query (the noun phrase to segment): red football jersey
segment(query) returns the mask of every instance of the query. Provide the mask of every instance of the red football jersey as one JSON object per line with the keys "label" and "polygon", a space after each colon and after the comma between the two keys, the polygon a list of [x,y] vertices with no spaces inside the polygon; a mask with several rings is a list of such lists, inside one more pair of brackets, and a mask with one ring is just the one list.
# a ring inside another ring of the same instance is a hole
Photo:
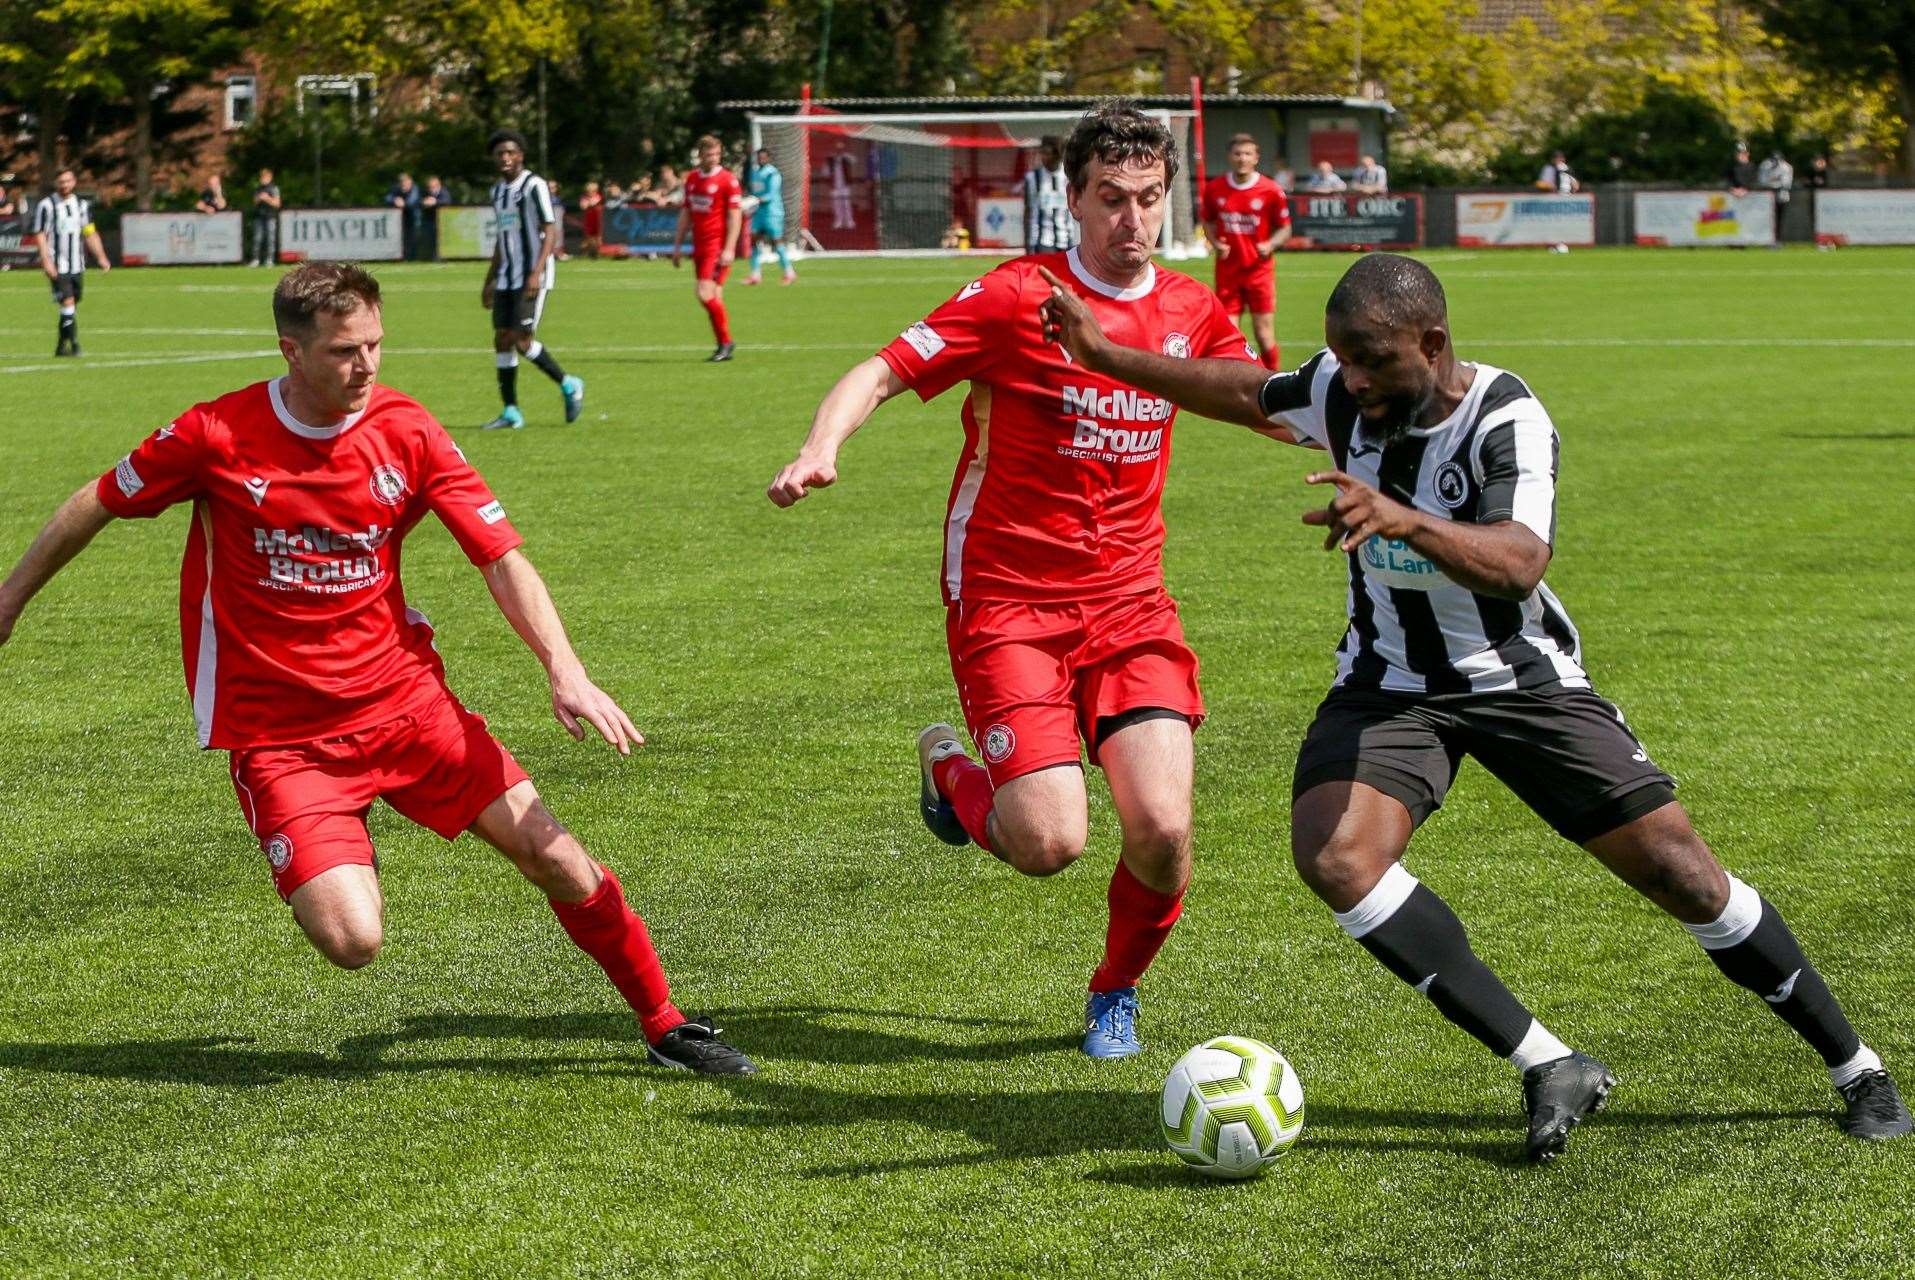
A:
{"label": "red football jersey", "polygon": [[149,518],[177,502],[192,501],[193,516],[181,574],[180,615],[186,677],[202,746],[229,749],[310,741],[362,729],[406,713],[443,690],[443,670],[426,617],[406,604],[399,577],[401,540],[429,512],[439,516],[474,564],[487,564],[522,543],[498,501],[435,419],[411,397],[376,386],[365,410],[330,428],[315,428],[292,417],[274,379],[196,406],[153,434],[97,482],[99,499],[116,517]]}
{"label": "red football jersey", "polygon": [[695,246],[700,249],[709,247],[716,252],[724,239],[728,211],[742,208],[742,192],[736,176],[728,169],[722,167],[711,174],[696,170],[686,181],[684,191],[685,204],[689,211]]}
{"label": "red football jersey", "polygon": [[1259,256],[1257,242],[1269,239],[1277,230],[1291,224],[1287,196],[1274,180],[1260,173],[1253,174],[1248,184],[1239,186],[1233,174],[1226,173],[1210,179],[1205,186],[1202,203],[1202,219],[1214,230],[1220,227],[1229,249],[1228,256],[1219,260],[1219,266],[1227,262],[1232,269],[1270,265],[1270,259]]}
{"label": "red football jersey", "polygon": [[961,598],[1045,602],[1147,590],[1162,586],[1160,498],[1169,461],[1174,405],[1076,366],[1057,344],[1043,341],[1038,307],[1050,290],[1037,268],[1046,266],[1085,300],[1114,342],[1177,356],[1252,359],[1249,349],[1212,291],[1189,277],[1153,266],[1139,285],[1122,290],[1091,277],[1074,250],[1015,258],[973,282],[879,353],[904,383],[927,401],[963,379],[972,383],[961,413],[966,436],[947,506],[943,588],[947,602]]}

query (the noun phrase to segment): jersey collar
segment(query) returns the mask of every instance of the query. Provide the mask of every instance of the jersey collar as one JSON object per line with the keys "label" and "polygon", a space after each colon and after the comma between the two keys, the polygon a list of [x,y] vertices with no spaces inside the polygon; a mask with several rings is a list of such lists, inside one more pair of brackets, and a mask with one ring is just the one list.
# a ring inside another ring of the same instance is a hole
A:
{"label": "jersey collar", "polygon": [[1156,279],[1154,263],[1147,265],[1143,280],[1136,285],[1126,288],[1120,288],[1095,277],[1083,264],[1077,246],[1067,251],[1067,263],[1072,273],[1081,284],[1102,296],[1118,301],[1128,302],[1140,299],[1148,295],[1154,290]]}
{"label": "jersey collar", "polygon": [[1245,182],[1237,183],[1234,173],[1225,173],[1226,181],[1231,188],[1237,190],[1247,190],[1256,185],[1261,175],[1258,171],[1253,171]]}
{"label": "jersey collar", "polygon": [[[1500,371],[1480,362],[1476,362],[1470,388],[1454,410],[1441,421],[1426,427],[1411,428],[1405,434],[1406,438],[1432,437],[1455,426],[1459,421],[1466,421],[1473,417],[1489,384]],[[1367,422],[1358,414],[1357,432],[1368,433]]]}
{"label": "jersey collar", "polygon": [[282,394],[282,385],[285,379],[283,375],[268,382],[270,403],[276,417],[285,428],[294,434],[310,440],[326,440],[333,439],[345,433],[364,415],[364,409],[349,415],[334,425],[327,427],[318,427],[307,424],[294,417],[285,405]]}

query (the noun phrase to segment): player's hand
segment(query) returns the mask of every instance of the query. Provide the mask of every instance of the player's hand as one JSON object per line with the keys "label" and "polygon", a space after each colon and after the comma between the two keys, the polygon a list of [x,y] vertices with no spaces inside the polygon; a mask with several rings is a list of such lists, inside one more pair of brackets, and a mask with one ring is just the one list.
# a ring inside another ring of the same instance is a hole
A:
{"label": "player's hand", "polygon": [[818,457],[800,453],[796,459],[780,471],[767,490],[767,496],[774,505],[780,508],[788,508],[804,497],[810,490],[827,487],[835,483],[837,476],[834,459]]}
{"label": "player's hand", "polygon": [[718,261],[721,268],[731,266],[735,260],[735,251],[729,249],[721,250]]}
{"label": "player's hand", "polygon": [[1230,255],[1230,242],[1224,238],[1211,241],[1212,252],[1218,261],[1223,261],[1228,259]]}
{"label": "player's hand", "polygon": [[675,245],[671,255],[671,264],[675,270],[681,266],[682,256],[680,248]]}
{"label": "player's hand", "polygon": [[1100,368],[1100,355],[1108,343],[1099,323],[1084,301],[1047,268],[1040,267],[1039,271],[1050,286],[1050,296],[1040,304],[1040,314],[1045,342],[1057,342],[1081,366],[1093,370]]}
{"label": "player's hand", "polygon": [[523,293],[527,298],[535,299],[543,287],[543,278],[542,273],[535,273],[528,277]]}
{"label": "player's hand", "polygon": [[489,309],[493,307],[495,299],[495,281],[489,275],[482,287],[481,293],[482,307]]}
{"label": "player's hand", "polygon": [[1301,515],[1303,524],[1328,528],[1324,550],[1354,551],[1373,535],[1395,540],[1405,540],[1415,532],[1421,519],[1414,509],[1387,497],[1371,486],[1340,471],[1310,473],[1305,480],[1310,485],[1334,484],[1338,491],[1325,508],[1308,510]]}
{"label": "player's hand", "polygon": [[623,755],[629,755],[633,746],[644,746],[644,739],[622,708],[587,677],[581,667],[562,669],[551,676],[554,716],[576,742],[585,740],[588,725]]}

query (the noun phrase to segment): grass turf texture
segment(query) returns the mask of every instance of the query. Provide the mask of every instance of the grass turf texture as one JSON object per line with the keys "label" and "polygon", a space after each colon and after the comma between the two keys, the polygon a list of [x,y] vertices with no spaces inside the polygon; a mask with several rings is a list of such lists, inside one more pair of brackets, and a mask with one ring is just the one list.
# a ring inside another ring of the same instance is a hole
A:
{"label": "grass turf texture", "polygon": [[[845,450],[839,487],[778,513],[761,496],[834,377],[983,269],[973,262],[809,262],[798,288],[729,288],[741,357],[716,368],[688,274],[649,263],[567,264],[541,336],[589,388],[584,421],[564,428],[556,388],[522,370],[526,432],[478,434],[497,406],[476,265],[386,267],[386,380],[432,407],[505,500],[593,672],[651,738],[634,760],[567,740],[550,719],[542,678],[446,535],[430,521],[408,547],[408,595],[434,617],[453,684],[527,764],[556,813],[625,878],[688,1011],[712,1011],[767,1071],[729,1087],[653,1070],[618,998],[504,861],[468,837],[451,846],[377,809],[390,939],[369,971],[334,972],[301,940],[240,820],[222,756],[193,750],[172,605],[186,514],[112,528],[28,610],[0,668],[0,1272],[261,1274],[968,1273],[1627,1274],[1903,1274],[1915,1267],[1915,1141],[1874,1149],[1840,1137],[1820,1063],[1752,997],[1722,981],[1689,938],[1471,766],[1411,849],[1410,865],[1459,909],[1481,953],[1559,1034],[1610,1062],[1623,1083],[1558,1168],[1521,1167],[1519,1082],[1340,934],[1287,865],[1288,772],[1343,630],[1344,571],[1296,517],[1323,497],[1299,481],[1321,458],[1190,418],[1177,429],[1167,573],[1203,667],[1212,718],[1198,738],[1197,872],[1186,915],[1143,989],[1143,1057],[1100,1066],[1073,1050],[1117,836],[1100,782],[1083,862],[1048,882],[932,841],[916,820],[912,732],[955,713],[936,593],[940,517],[958,446],[958,399],[894,402]],[[1563,433],[1558,562],[1548,575],[1580,625],[1599,689],[1623,706],[1727,863],[1781,905],[1867,1039],[1915,1086],[1908,915],[1915,816],[1909,496],[1915,252],[1430,254],[1448,287],[1461,350],[1530,379]],[[37,272],[0,276],[0,558],[10,564],[57,501],[188,404],[276,372],[264,271],[159,269],[89,276],[81,362],[51,362],[54,316]],[[1156,1087],[1187,1046],[1228,1031],[1269,1040],[1297,1064],[1310,1117],[1300,1146],[1256,1184],[1214,1186],[1160,1146]],[[1321,303],[1347,259],[1285,257],[1279,329],[1292,367],[1319,343]]]}

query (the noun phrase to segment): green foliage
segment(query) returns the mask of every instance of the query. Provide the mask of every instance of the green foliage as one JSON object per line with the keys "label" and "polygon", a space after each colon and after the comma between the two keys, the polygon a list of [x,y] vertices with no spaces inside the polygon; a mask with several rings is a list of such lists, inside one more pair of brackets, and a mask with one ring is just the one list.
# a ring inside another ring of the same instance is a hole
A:
{"label": "green foliage", "polygon": [[[1645,94],[1641,103],[1632,109],[1591,115],[1550,139],[1544,152],[1560,148],[1583,181],[1715,183],[1722,176],[1738,133],[1715,105],[1704,98],[1672,89],[1656,88]],[[1537,157],[1519,151],[1499,156],[1496,177],[1502,181],[1529,183],[1537,173]]]}

